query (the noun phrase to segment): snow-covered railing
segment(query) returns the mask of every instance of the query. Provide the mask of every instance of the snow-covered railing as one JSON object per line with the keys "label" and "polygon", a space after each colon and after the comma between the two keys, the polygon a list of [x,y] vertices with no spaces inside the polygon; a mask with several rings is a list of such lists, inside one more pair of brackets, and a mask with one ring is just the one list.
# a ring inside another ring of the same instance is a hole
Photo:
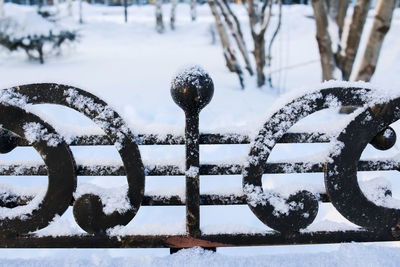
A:
{"label": "snow-covered railing", "polygon": [[[377,171],[398,170],[400,161],[396,158],[388,159],[359,160],[362,152],[369,142],[377,149],[384,150],[391,148],[396,140],[396,133],[389,125],[400,118],[400,99],[395,93],[364,87],[333,86],[311,91],[284,103],[279,109],[272,112],[259,132],[255,137],[238,134],[209,134],[199,133],[199,113],[212,99],[214,87],[209,75],[200,69],[192,68],[178,75],[172,83],[171,93],[174,101],[185,111],[186,121],[185,136],[148,134],[134,134],[117,113],[102,100],[87,92],[80,89],[58,84],[32,84],[5,89],[0,94],[0,153],[8,153],[18,146],[31,146],[36,149],[45,163],[1,163],[0,175],[14,176],[23,175],[48,175],[47,191],[34,195],[17,193],[4,186],[0,196],[0,247],[168,247],[172,249],[199,246],[210,248],[227,246],[328,243],[357,241],[361,242],[399,240],[400,205],[391,197],[391,189],[378,185],[368,191],[368,199],[359,186],[356,171]],[[155,206],[186,205],[186,234],[168,235],[115,235],[111,230],[128,224],[135,216],[141,205]],[[227,233],[205,234],[200,231],[200,205],[248,205],[257,218],[274,230],[261,233]],[[42,103],[62,105],[80,112],[92,120],[104,131],[105,135],[90,135],[71,137],[62,136],[46,121],[30,112],[29,106]],[[341,132],[336,135],[318,132],[308,133],[295,133],[287,132],[297,121],[315,112],[333,106],[359,106]],[[282,193],[264,190],[261,177],[266,173],[308,173],[323,172],[325,176],[325,190],[314,190],[306,187]],[[307,160],[274,162],[268,162],[268,158],[276,143],[330,143],[330,155]],[[200,144],[250,144],[251,148],[246,163],[199,164],[199,148]],[[186,145],[186,163],[184,168],[176,164],[147,165],[142,162],[138,145]],[[338,231],[328,229],[313,231],[307,229],[318,213],[319,202],[330,202],[346,219],[361,227],[354,230]],[[118,205],[110,204],[110,197],[102,191],[95,188],[77,188],[77,176],[126,176],[128,185],[120,194]],[[88,146],[115,145],[123,163],[77,164],[69,146]],[[199,194],[199,175],[228,175],[239,174],[243,176],[241,194]],[[162,176],[180,175],[186,177],[186,195],[144,195],[145,176]],[[39,236],[31,232],[47,227],[57,215],[62,215],[72,204],[75,221],[87,234]]]}

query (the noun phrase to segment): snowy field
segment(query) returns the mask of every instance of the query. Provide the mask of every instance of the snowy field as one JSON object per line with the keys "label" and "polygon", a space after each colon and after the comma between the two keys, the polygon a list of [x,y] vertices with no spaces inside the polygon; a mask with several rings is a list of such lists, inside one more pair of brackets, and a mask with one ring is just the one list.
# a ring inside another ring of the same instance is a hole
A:
{"label": "snowy field", "polygon": [[[80,31],[80,42],[65,48],[61,56],[48,58],[44,65],[28,60],[23,52],[10,53],[0,48],[0,88],[39,82],[52,82],[72,85],[94,93],[116,109],[136,133],[183,133],[184,114],[170,97],[170,83],[176,73],[183,68],[194,64],[202,66],[213,78],[215,89],[213,100],[200,114],[200,129],[204,132],[241,132],[254,135],[266,120],[266,115],[275,102],[285,94],[320,86],[321,73],[314,21],[309,18],[312,14],[311,6],[284,6],[282,28],[273,49],[272,74],[274,88],[257,88],[255,79],[247,76],[245,80],[246,90],[241,90],[236,75],[227,71],[219,43],[213,45],[209,26],[214,22],[207,5],[198,6],[198,20],[191,23],[189,5],[178,4],[175,32],[168,28],[170,5],[164,5],[165,34],[155,33],[154,6],[133,6],[129,8],[129,22],[124,24],[122,7],[108,7],[83,4],[84,25],[78,23],[78,5],[74,5],[74,17],[67,17],[66,5],[60,5],[60,25]],[[314,245],[238,248],[220,248],[217,253],[205,252],[198,248],[182,251],[169,257],[169,249],[112,249],[108,250],[54,249],[33,250],[0,249],[1,266],[52,266],[56,265],[77,266],[137,266],[343,266],[398,266],[400,261],[400,243],[391,243]],[[201,230],[205,233],[225,232],[260,233],[270,230],[256,218],[247,206],[201,207]],[[185,232],[185,207],[141,207],[137,215],[123,231],[129,234],[172,234]],[[385,40],[376,72],[372,82],[376,87],[400,89],[400,9],[395,11],[392,27]],[[44,113],[60,132],[99,132],[92,122],[75,112],[49,105],[35,106],[36,112]],[[249,150],[249,145],[223,146],[204,146],[200,150],[201,162],[243,162]],[[143,161],[152,163],[165,162],[184,163],[184,146],[140,146]],[[308,230],[327,230],[352,229],[356,228],[328,204],[321,204],[318,216]],[[296,129],[308,129],[339,130],[345,119],[334,108],[314,115],[295,125]],[[291,145],[276,145],[269,161],[298,158],[326,152],[327,144]],[[323,174],[270,175],[263,177],[264,188],[275,190],[299,181],[316,186],[323,186]],[[146,194],[158,193],[184,195],[184,177],[146,177]],[[241,176],[201,177],[201,193],[220,192],[236,193],[241,191]],[[96,148],[72,147],[77,162],[120,159],[115,149],[110,147]],[[38,231],[37,235],[78,234],[83,232],[73,220],[72,211],[68,210],[61,218],[57,218],[48,228]],[[34,16],[36,8],[5,4],[5,14],[26,23],[29,29],[40,31],[46,26]],[[117,188],[126,184],[126,177],[78,177],[78,187],[88,183],[99,187]],[[0,182],[21,187],[42,187],[47,185],[47,177],[20,177],[6,178],[0,177]],[[0,161],[13,160],[42,160],[32,148],[18,148],[6,155],[0,155]],[[392,184],[394,197],[400,198],[399,182],[396,172],[372,173],[359,174],[359,181],[367,181],[381,175]],[[391,149],[382,153],[368,146],[362,157],[396,157],[400,151],[398,143]],[[233,6],[241,21],[249,47],[251,47],[246,11],[243,6]],[[370,11],[361,44],[362,48],[372,25],[373,10]],[[394,124],[394,128],[400,131],[400,125]]]}

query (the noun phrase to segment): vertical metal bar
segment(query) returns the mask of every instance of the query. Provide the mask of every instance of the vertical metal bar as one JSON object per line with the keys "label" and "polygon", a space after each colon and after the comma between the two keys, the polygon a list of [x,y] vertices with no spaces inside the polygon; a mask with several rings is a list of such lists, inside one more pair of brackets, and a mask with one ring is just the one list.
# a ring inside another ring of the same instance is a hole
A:
{"label": "vertical metal bar", "polygon": [[214,86],[211,77],[203,70],[198,65],[185,70],[176,76],[171,85],[171,94],[175,103],[183,109],[186,118],[185,133],[186,157],[186,170],[185,174],[186,182],[186,229],[188,234],[195,237],[200,235],[200,203],[199,180],[199,169],[200,165],[199,158],[199,112],[211,101],[214,90]]}
{"label": "vertical metal bar", "polygon": [[199,169],[200,165],[199,158],[199,113],[191,113],[185,112],[186,119],[185,136],[186,142],[185,146],[186,154],[186,170],[185,174],[186,182],[186,229],[190,236],[195,236],[200,234],[200,201],[199,178]]}

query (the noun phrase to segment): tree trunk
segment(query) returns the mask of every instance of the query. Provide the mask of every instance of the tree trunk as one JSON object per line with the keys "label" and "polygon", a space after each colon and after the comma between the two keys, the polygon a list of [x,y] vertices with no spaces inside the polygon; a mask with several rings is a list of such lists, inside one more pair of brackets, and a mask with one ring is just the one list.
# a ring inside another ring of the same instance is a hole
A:
{"label": "tree trunk", "polygon": [[162,14],[162,0],[157,0],[155,1],[156,9],[156,29],[158,33],[163,33],[164,31],[164,26]]}
{"label": "tree trunk", "polygon": [[329,16],[332,20],[336,21],[338,13],[339,4],[339,0],[327,0],[327,7]]}
{"label": "tree trunk", "polygon": [[[282,14],[282,0],[278,0],[279,9],[278,22],[277,26],[271,38],[270,42],[268,46],[268,53],[266,58],[267,60],[267,66],[270,70],[272,58],[272,46],[279,31],[281,26]],[[272,82],[272,78],[271,73],[269,73],[268,78],[268,80],[270,87],[273,87]]]}
{"label": "tree trunk", "polygon": [[83,14],[82,7],[82,1],[84,0],[79,0],[79,23],[82,24],[83,22],[83,16],[82,12]]}
{"label": "tree trunk", "polygon": [[246,68],[251,76],[252,74],[253,76],[253,69],[252,69],[246,45],[242,35],[237,26],[237,24],[234,25],[230,17],[231,16],[237,20],[237,19],[233,12],[229,12],[229,7],[227,2],[223,2],[222,0],[215,0],[215,1],[219,7],[223,16],[224,16],[225,21],[228,26],[237,45],[242,55],[245,62]]}
{"label": "tree trunk", "polygon": [[396,6],[397,0],[379,0],[379,1],[376,7],[376,13],[374,19],[373,26],[368,39],[367,45],[361,64],[356,80],[370,81],[371,78],[375,71],[379,55],[385,35],[389,31],[392,19],[393,12]]}
{"label": "tree trunk", "polygon": [[128,6],[127,1],[129,0],[123,0],[124,8],[124,20],[126,24],[128,21]]}
{"label": "tree trunk", "polygon": [[347,11],[350,1],[351,0],[339,0],[338,9],[336,20],[336,22],[338,26],[339,34],[340,39],[342,36],[344,26],[344,22],[346,17]]}
{"label": "tree trunk", "polygon": [[67,5],[68,15],[71,16],[72,16],[72,0],[67,0]]}
{"label": "tree trunk", "polygon": [[256,2],[255,4],[254,0],[247,0],[248,10],[249,19],[250,23],[251,30],[253,31],[254,25],[258,22],[258,18],[256,14]]}
{"label": "tree trunk", "polygon": [[[265,40],[264,36],[269,24],[272,13],[272,6],[273,0],[265,0],[261,8],[261,11],[258,13],[257,3],[253,0],[247,0],[248,6],[248,12],[250,24],[251,33],[254,44],[254,50],[253,52],[255,59],[256,64],[257,82],[258,87],[264,86],[265,82],[264,68],[266,63],[265,56]],[[267,6],[269,7],[269,12],[265,13]]]}
{"label": "tree trunk", "polygon": [[328,23],[327,16],[324,5],[323,0],[312,0],[312,7],[313,7],[317,30],[316,37],[318,44],[320,54],[322,70],[322,80],[329,80],[334,79],[334,71],[336,66],[334,56],[332,51],[331,40],[328,30]]}
{"label": "tree trunk", "polygon": [[244,88],[243,79],[243,73],[239,64],[237,61],[234,50],[231,46],[230,43],[229,38],[223,23],[217,10],[215,4],[213,0],[208,0],[209,5],[216,22],[216,26],[219,34],[223,50],[223,54],[226,61],[226,64],[228,68],[231,72],[233,72],[237,73],[242,89]]}
{"label": "tree trunk", "polygon": [[176,9],[178,2],[178,0],[171,0],[171,7],[170,22],[170,26],[173,31],[175,28],[175,21],[176,13]]}
{"label": "tree trunk", "polygon": [[57,0],[53,0],[53,2],[55,9],[56,13],[59,13],[59,1]]}
{"label": "tree trunk", "polygon": [[190,3],[191,19],[193,21],[195,21],[197,17],[197,9],[196,11],[197,0],[191,0]]}
{"label": "tree trunk", "polygon": [[4,0],[0,0],[0,18],[4,16]]}
{"label": "tree trunk", "polygon": [[339,60],[338,65],[342,72],[342,80],[349,80],[352,71],[355,58],[358,50],[361,37],[364,26],[371,3],[371,0],[358,0],[354,7],[354,11],[350,27],[346,45],[345,50],[345,57],[342,63]]}
{"label": "tree trunk", "polygon": [[233,12],[230,7],[228,2],[226,1],[228,0],[223,0],[224,3],[227,8],[229,15],[234,19],[237,31],[241,38],[244,40],[243,35],[241,28],[240,23],[237,17]]}
{"label": "tree trunk", "polygon": [[40,64],[44,64],[44,59],[43,50],[43,46],[44,45],[40,44],[37,49],[38,49],[39,58]]}
{"label": "tree trunk", "polygon": [[254,51],[253,51],[256,63],[257,83],[258,87],[264,86],[265,82],[264,67],[266,62],[265,61],[265,41],[264,34],[261,35],[253,36],[254,44]]}

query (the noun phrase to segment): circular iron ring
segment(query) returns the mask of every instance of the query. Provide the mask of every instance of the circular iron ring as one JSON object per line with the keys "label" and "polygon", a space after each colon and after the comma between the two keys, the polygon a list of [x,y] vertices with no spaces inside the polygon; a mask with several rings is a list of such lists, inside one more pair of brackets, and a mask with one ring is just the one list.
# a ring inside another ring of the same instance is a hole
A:
{"label": "circular iron ring", "polygon": [[[365,93],[371,90],[363,88],[340,88],[339,87],[325,89],[307,94],[290,102],[272,115],[262,127],[251,146],[247,162],[244,167],[243,176],[243,190],[247,198],[248,204],[253,213],[265,224],[273,229],[284,233],[291,232],[295,232],[306,227],[312,223],[316,216],[318,211],[318,202],[314,194],[305,190],[299,191],[286,199],[279,194],[271,192],[263,192],[262,185],[262,178],[268,158],[275,145],[288,129],[301,119],[317,111],[330,107],[332,100],[346,106],[354,105],[355,106],[363,105],[365,102]],[[287,206],[288,210],[281,212],[275,209],[275,207],[272,203],[278,201]]]}
{"label": "circular iron ring", "polygon": [[377,105],[367,108],[352,121],[347,126],[340,134],[337,139],[341,153],[336,152],[331,155],[332,161],[328,163],[325,175],[325,185],[331,201],[335,208],[347,219],[355,224],[374,231],[384,231],[389,232],[394,230],[399,227],[400,221],[400,209],[390,208],[377,205],[368,199],[362,192],[358,183],[357,176],[358,162],[363,151],[369,142],[380,132],[394,122],[400,119],[400,97],[383,104]]}
{"label": "circular iron ring", "polygon": [[[68,146],[50,125],[41,120],[38,116],[28,113],[24,110],[18,107],[0,104],[0,123],[3,128],[15,133],[21,137],[32,141],[32,145],[39,153],[47,167],[48,177],[48,184],[47,191],[42,201],[30,212],[11,218],[5,218],[0,221],[0,231],[6,233],[23,234],[37,230],[46,227],[53,220],[56,215],[61,215],[66,211],[70,204],[76,187],[76,174],[74,158]],[[28,136],[36,133],[35,132],[36,129],[40,129],[39,136]],[[26,126],[37,127],[30,133]],[[40,133],[44,134],[41,137]]]}
{"label": "circular iron ring", "polygon": [[56,104],[68,107],[82,113],[96,123],[106,134],[109,138],[117,147],[123,163],[127,179],[128,187],[127,197],[131,205],[130,209],[123,212],[115,211],[110,214],[105,214],[103,210],[103,205],[99,196],[92,194],[86,194],[77,199],[74,204],[74,213],[75,219],[80,226],[82,228],[89,233],[104,233],[108,229],[118,225],[126,225],[133,219],[140,207],[144,194],[145,177],[144,168],[138,147],[130,130],[120,116],[103,101],[97,97],[83,90],[69,86],[54,84],[31,84],[13,88],[16,92],[26,97],[28,103],[37,104]]}

